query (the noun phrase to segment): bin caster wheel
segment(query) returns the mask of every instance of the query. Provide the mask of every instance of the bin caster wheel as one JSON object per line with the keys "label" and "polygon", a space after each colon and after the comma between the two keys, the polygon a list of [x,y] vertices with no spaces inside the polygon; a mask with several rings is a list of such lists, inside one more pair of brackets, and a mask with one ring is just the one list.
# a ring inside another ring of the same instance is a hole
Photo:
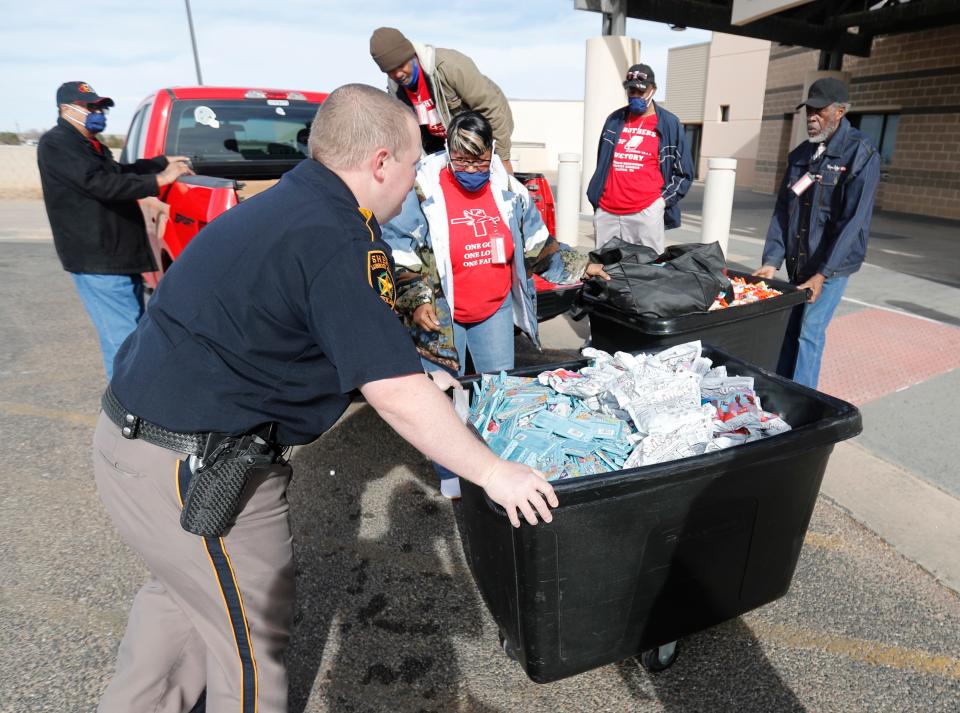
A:
{"label": "bin caster wheel", "polygon": [[502,633],[498,633],[499,642],[502,649],[506,656],[512,661],[517,662],[518,658],[516,651],[511,643],[506,639]]}
{"label": "bin caster wheel", "polygon": [[644,651],[640,654],[640,661],[643,667],[648,671],[652,673],[662,672],[671,666],[675,661],[678,655],[677,641],[656,648]]}

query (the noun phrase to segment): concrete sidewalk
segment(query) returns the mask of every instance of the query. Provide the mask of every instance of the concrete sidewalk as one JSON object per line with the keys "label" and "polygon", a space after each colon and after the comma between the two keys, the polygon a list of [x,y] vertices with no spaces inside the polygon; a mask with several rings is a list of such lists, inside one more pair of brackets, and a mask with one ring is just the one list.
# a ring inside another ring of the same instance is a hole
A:
{"label": "concrete sidewalk", "polygon": [[[956,593],[960,588],[960,440],[952,428],[960,372],[960,289],[869,264],[851,279],[844,299],[828,332],[820,389],[858,405],[864,418],[864,433],[855,440],[838,445],[829,463],[821,493]],[[755,235],[765,230],[765,224],[749,225],[742,212],[729,237],[728,260],[747,270],[760,265],[763,241]],[[564,315],[541,325],[541,338],[545,349],[577,350],[589,333],[588,321],[574,322]],[[684,210],[682,228],[668,232],[668,244],[700,241],[701,216],[695,210]],[[595,245],[591,220],[581,216],[578,247],[586,251]],[[877,337],[873,352],[863,344],[872,335]],[[885,229],[903,231],[903,222],[892,225],[889,219]],[[758,217],[770,214],[758,208]]]}

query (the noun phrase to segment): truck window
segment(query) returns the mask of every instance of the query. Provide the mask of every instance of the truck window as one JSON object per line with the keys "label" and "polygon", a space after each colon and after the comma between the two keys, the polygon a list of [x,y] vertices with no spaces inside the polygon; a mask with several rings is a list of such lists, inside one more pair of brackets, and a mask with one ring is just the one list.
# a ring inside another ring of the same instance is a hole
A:
{"label": "truck window", "polygon": [[233,100],[212,100],[180,100],[173,102],[169,129],[164,154],[190,156],[197,173],[234,178],[260,178],[277,177],[307,157],[307,138],[318,104],[301,101],[255,99]]}
{"label": "truck window", "polygon": [[153,101],[145,106],[142,112],[142,120],[139,129],[139,135],[136,142],[136,159],[146,158],[145,153],[145,148],[148,136],[148,125],[152,110]]}
{"label": "truck window", "polygon": [[136,112],[131,122],[120,158],[120,163],[131,163],[142,157],[142,152],[138,150],[141,135],[144,134],[143,129],[144,120],[147,115],[152,104],[143,107]]}

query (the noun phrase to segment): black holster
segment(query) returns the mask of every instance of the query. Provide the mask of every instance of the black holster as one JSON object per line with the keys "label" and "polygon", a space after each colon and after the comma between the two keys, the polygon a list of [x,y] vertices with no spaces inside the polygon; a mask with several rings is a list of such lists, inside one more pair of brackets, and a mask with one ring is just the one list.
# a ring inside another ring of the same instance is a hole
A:
{"label": "black holster", "polygon": [[254,469],[275,463],[279,455],[279,447],[256,434],[224,437],[212,434],[200,465],[192,474],[183,503],[180,520],[183,529],[199,536],[219,537],[233,524],[239,511],[242,497],[249,475]]}

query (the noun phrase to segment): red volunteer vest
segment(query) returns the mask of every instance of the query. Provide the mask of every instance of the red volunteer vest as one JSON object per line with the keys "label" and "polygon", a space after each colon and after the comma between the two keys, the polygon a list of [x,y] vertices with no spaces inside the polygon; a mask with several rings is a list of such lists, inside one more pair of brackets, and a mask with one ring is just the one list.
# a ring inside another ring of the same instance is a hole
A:
{"label": "red volunteer vest", "polygon": [[419,124],[426,127],[431,135],[441,138],[446,138],[446,132],[429,90],[422,67],[419,69],[416,87],[412,90],[406,87],[404,89],[412,104]]}
{"label": "red volunteer vest", "polygon": [[[489,184],[476,193],[468,192],[459,185],[448,166],[440,172],[440,185],[445,201],[449,232],[449,242],[455,298],[454,320],[460,323],[473,323],[483,321],[496,312],[511,289],[514,246],[511,232],[499,211]],[[497,248],[491,242],[496,238],[501,238],[506,262],[501,264],[493,263],[492,250]]]}
{"label": "red volunteer vest", "polygon": [[624,215],[638,212],[648,207],[661,196],[663,180],[659,164],[659,138],[656,132],[657,117],[654,113],[647,116],[630,115],[622,130],[599,204],[600,208],[610,213]]}

